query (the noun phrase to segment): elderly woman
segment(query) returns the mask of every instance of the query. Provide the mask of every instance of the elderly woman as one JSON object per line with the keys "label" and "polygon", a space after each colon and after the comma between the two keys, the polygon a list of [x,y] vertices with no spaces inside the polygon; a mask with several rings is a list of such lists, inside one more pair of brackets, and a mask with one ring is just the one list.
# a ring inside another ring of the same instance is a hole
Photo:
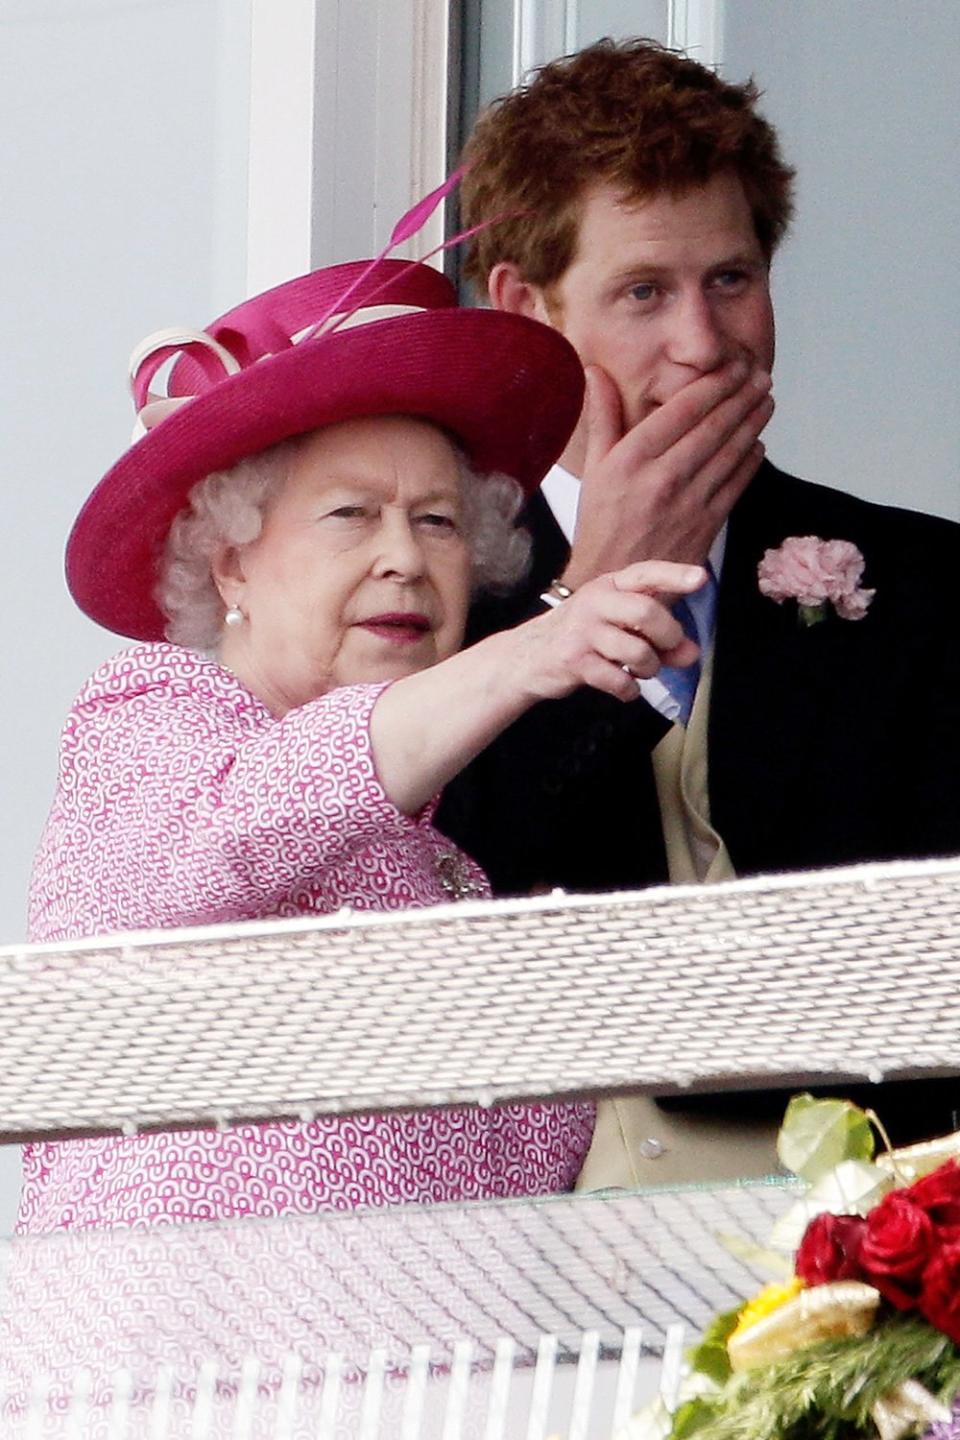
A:
{"label": "elderly woman", "polygon": [[[31,895],[31,937],[45,941],[138,928],[422,905],[487,892],[483,873],[431,826],[437,794],[453,774],[532,704],[588,683],[628,700],[639,676],[696,654],[656,591],[689,591],[703,580],[697,568],[648,564],[599,580],[526,624],[459,653],[472,585],[506,585],[524,563],[525,539],[512,526],[517,507],[560,452],[580,410],[583,377],[573,352],[557,333],[518,317],[459,309],[445,279],[424,267],[389,261],[317,272],[250,301],[201,332],[162,336],[135,356],[133,385],[147,432],[101,481],[79,516],[68,546],[67,577],[78,604],[99,623],[143,642],[103,665],[81,691],[63,731],[59,785],[37,859]],[[230,1129],[38,1144],[25,1150],[21,1231],[535,1193],[570,1187],[591,1140],[592,1106],[562,1103],[240,1126]],[[166,399],[151,395],[149,383],[170,362]]]}

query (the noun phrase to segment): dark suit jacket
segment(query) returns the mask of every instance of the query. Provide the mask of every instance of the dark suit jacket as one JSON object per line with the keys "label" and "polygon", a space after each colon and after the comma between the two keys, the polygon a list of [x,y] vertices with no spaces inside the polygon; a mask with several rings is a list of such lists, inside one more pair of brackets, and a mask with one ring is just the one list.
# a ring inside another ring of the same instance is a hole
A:
{"label": "dark suit jacket", "polygon": [[[789,477],[766,462],[731,517],[719,592],[709,734],[711,820],[725,838],[737,875],[960,852],[960,684],[955,611],[960,601],[960,527],[944,520],[866,502]],[[446,790],[437,822],[486,868],[498,895],[558,886],[575,891],[641,887],[667,879],[662,835],[649,755],[668,725],[642,698],[628,705],[584,688],[565,700],[541,703],[510,728]],[[877,589],[866,618],[855,622],[836,618],[803,629],[792,601],[780,606],[759,593],[756,567],[765,550],[793,535],[851,539],[866,557],[864,583]],[[530,579],[511,597],[474,607],[471,640],[543,611],[538,595],[566,563],[567,545],[541,494],[536,495],[525,515],[535,541]]]}
{"label": "dark suit jacket", "polygon": [[[960,591],[960,525],[867,502],[787,476],[766,462],[731,515],[719,593],[709,731],[709,785],[712,822],[724,837],[737,875],[960,852],[960,685],[955,612]],[[650,755],[668,725],[642,698],[627,705],[585,688],[565,700],[541,703],[510,728],[446,790],[437,823],[484,866],[498,895],[559,887],[573,891],[639,888],[668,878]],[[801,628],[793,602],[780,606],[759,593],[756,567],[765,550],[802,534],[852,540],[866,557],[864,583],[877,591],[866,617],[853,623],[833,616],[810,628]],[[510,598],[475,607],[471,639],[543,612],[538,593],[564,568],[568,546],[539,493],[526,511],[535,546],[530,579]],[[946,1113],[922,1129],[950,1128]]]}

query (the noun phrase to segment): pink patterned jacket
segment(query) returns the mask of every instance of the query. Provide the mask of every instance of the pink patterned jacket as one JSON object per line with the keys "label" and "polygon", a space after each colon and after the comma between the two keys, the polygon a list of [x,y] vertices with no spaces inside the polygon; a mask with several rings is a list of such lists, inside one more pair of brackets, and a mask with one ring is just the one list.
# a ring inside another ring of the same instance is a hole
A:
{"label": "pink patterned jacket", "polygon": [[[36,859],[30,899],[31,939],[56,940],[136,929],[322,913],[343,907],[376,911],[448,901],[441,874],[455,854],[481,893],[488,893],[484,874],[432,827],[433,804],[415,818],[405,817],[389,802],[375,774],[368,721],[383,684],[340,688],[278,719],[228,671],[196,653],[167,644],[139,645],[102,665],[80,693],[63,728],[58,788]],[[402,1202],[429,1202],[542,1193],[571,1187],[587,1150],[593,1126],[593,1106],[568,1103],[237,1126],[222,1133],[202,1131],[35,1144],[25,1149],[20,1231],[261,1215]]]}

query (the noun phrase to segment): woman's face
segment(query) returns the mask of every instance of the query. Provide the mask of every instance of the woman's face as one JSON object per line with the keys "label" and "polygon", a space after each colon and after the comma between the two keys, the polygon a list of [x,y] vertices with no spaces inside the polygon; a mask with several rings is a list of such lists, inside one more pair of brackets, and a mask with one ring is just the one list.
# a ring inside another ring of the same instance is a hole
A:
{"label": "woman's face", "polygon": [[298,444],[287,480],[268,505],[260,537],[247,547],[223,550],[213,569],[225,604],[239,604],[245,623],[225,629],[221,658],[278,716],[337,686],[397,678],[419,671],[456,652],[462,640],[470,587],[470,554],[463,532],[460,469],[451,442],[430,423],[406,417],[377,417],[348,421],[318,430]]}

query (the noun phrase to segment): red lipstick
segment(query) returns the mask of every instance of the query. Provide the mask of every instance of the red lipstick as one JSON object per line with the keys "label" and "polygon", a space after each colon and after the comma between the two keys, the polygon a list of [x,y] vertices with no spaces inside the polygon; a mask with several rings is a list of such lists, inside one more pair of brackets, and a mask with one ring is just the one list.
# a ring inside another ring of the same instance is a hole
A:
{"label": "red lipstick", "polygon": [[361,627],[375,634],[379,637],[400,645],[414,644],[433,629],[429,617],[419,612],[387,612],[379,615],[372,616],[359,623]]}

